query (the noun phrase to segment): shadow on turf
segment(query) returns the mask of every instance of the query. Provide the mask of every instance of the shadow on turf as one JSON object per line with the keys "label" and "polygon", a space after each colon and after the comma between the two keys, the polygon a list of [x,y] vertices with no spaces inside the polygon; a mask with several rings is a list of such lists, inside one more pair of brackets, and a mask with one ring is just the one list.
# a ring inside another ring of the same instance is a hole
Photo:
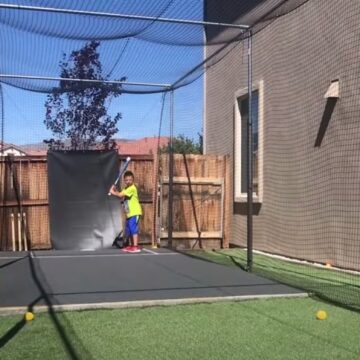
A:
{"label": "shadow on turf", "polygon": [[[261,308],[257,306],[254,307],[251,302],[247,302],[242,304],[246,308],[254,313],[256,317],[265,317],[277,323],[281,324],[284,328],[288,328],[290,333],[295,331],[300,334],[305,334],[309,336],[312,340],[313,343],[319,340],[332,346],[342,350],[347,353],[349,353],[352,355],[356,355],[359,359],[359,352],[355,351],[345,345],[339,344],[334,344],[334,342],[329,339],[326,333],[319,333],[316,331],[309,331],[303,326],[296,326],[296,323],[293,321],[287,321],[283,314],[277,316],[272,314],[265,310],[261,310]],[[330,304],[335,305],[331,301]]]}
{"label": "shadow on turf", "polygon": [[[264,265],[257,264],[258,269],[253,271],[254,274],[300,290],[308,292],[310,297],[355,312],[360,312],[360,305],[356,300],[352,303],[347,302],[344,300],[339,300],[339,295],[340,293],[342,298],[355,299],[357,295],[358,297],[359,285],[353,284],[349,284],[334,280],[337,284],[316,283],[316,280],[327,281],[327,278],[317,275],[308,274],[298,271],[287,269],[280,269],[274,266]],[[187,251],[173,250],[184,255],[201,260],[213,263],[219,263],[214,260],[204,258],[196,254],[187,253]],[[242,269],[242,270],[247,271],[246,267],[241,264],[238,259],[228,254],[220,254],[230,260],[232,264]],[[279,270],[285,272],[290,275],[286,276],[276,275]],[[307,282],[303,279],[298,278],[300,275],[308,278]],[[220,264],[226,265],[227,264],[221,263]]]}
{"label": "shadow on turf", "polygon": [[[360,305],[358,301],[359,285],[353,284],[348,284],[338,280],[334,280],[332,281],[338,284],[332,284],[316,283],[316,280],[327,281],[327,278],[317,275],[306,274],[302,272],[288,269],[281,269],[275,266],[266,265],[261,265],[257,264],[257,269],[254,269],[254,274],[279,283],[285,285],[308,292],[309,296],[328,303],[334,305],[338,306],[351,311],[360,312]],[[178,250],[172,249],[173,251],[199,260],[226,265],[234,265],[247,272],[246,266],[242,265],[236,257],[226,254],[221,254],[230,261],[227,264],[222,262],[218,262],[214,259],[208,259],[200,255],[201,251],[198,254],[194,253],[189,253],[188,250]],[[309,278],[307,283],[304,279],[299,277],[301,275]],[[279,270],[284,274],[279,276]],[[353,298],[353,301],[348,301]]]}
{"label": "shadow on turf", "polygon": [[[66,321],[65,317],[62,317],[62,322],[60,320],[53,307],[53,303],[49,295],[49,292],[46,291],[46,285],[49,289],[49,287],[43,275],[43,280],[41,280],[39,274],[41,275],[42,273],[40,269],[36,270],[36,266],[33,257],[28,255],[30,269],[32,277],[41,295],[31,303],[28,306],[28,311],[33,311],[33,307],[40,301],[43,300],[47,306],[48,312],[57,332],[70,359],[75,360],[79,360],[85,358],[91,360],[93,359],[91,355],[81,343],[76,337],[76,333],[72,329],[70,323]],[[73,343],[75,339],[80,345],[81,349],[76,349]],[[65,326],[61,323],[66,322]]]}
{"label": "shadow on turf", "polygon": [[25,325],[26,323],[25,319],[23,319],[17,323],[0,338],[0,348],[4,347],[10,340],[16,336]]}

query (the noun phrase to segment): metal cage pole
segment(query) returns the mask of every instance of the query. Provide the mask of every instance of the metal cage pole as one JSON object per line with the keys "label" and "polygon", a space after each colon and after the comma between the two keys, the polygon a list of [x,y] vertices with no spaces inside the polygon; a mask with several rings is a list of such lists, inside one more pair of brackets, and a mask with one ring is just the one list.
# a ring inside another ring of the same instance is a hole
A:
{"label": "metal cage pole", "polygon": [[174,126],[174,91],[175,90],[171,89],[170,96],[170,128],[169,151],[169,188],[168,197],[169,195],[168,202],[168,247],[172,248],[173,242],[173,186],[174,164],[173,144]]}
{"label": "metal cage pole", "polygon": [[113,18],[135,20],[149,21],[153,22],[154,21],[166,23],[183,24],[189,25],[208,26],[224,27],[229,28],[248,29],[250,27],[248,25],[228,23],[210,22],[193,20],[183,19],[178,19],[149,16],[139,15],[123,14],[106,12],[102,12],[79,10],[74,9],[58,8],[37,6],[33,6],[14,4],[0,3],[0,9],[20,10],[27,11],[44,12],[65,14],[72,15],[81,15]]}
{"label": "metal cage pole", "polygon": [[247,181],[248,185],[247,194],[247,269],[250,273],[252,271],[253,261],[253,133],[252,110],[252,33],[249,29],[248,44],[248,113],[247,136],[248,145],[247,152]]}
{"label": "metal cage pole", "polygon": [[22,74],[6,74],[0,73],[0,79],[27,79],[31,80],[54,81],[64,81],[80,83],[101,84],[112,84],[125,85],[138,86],[155,87],[168,88],[172,85],[168,84],[160,83],[138,82],[132,82],[116,80],[105,80],[89,79],[71,78],[67,78],[48,76],[37,76]]}

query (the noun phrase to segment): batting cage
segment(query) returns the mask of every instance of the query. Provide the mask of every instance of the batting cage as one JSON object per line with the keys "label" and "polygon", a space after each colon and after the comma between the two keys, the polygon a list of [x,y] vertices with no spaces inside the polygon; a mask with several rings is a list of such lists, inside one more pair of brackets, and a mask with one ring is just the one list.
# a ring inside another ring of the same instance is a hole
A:
{"label": "batting cage", "polygon": [[[60,251],[119,253],[128,241],[138,241],[140,254],[174,250],[199,258],[232,265],[354,309],[359,309],[360,261],[359,120],[360,107],[357,97],[359,92],[358,47],[360,35],[359,4],[355,1],[289,0],[249,1],[217,0],[95,1],[9,1],[0,2],[0,117],[0,250],[6,255],[42,256]],[[136,224],[128,225],[130,195],[125,190],[131,186],[135,187],[140,208]],[[135,234],[139,240],[128,240]]]}

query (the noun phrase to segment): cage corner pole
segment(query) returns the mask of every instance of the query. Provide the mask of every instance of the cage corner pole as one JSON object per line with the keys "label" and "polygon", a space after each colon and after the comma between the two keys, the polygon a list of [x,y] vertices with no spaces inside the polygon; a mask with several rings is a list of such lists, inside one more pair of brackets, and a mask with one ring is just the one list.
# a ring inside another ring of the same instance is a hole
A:
{"label": "cage corner pole", "polygon": [[247,156],[247,182],[248,186],[247,193],[247,258],[247,270],[252,273],[253,263],[253,155],[253,133],[252,110],[252,33],[249,29],[248,36],[248,113],[247,136],[248,143]]}
{"label": "cage corner pole", "polygon": [[173,142],[174,130],[174,90],[172,87],[170,90],[170,128],[169,151],[169,175],[168,208],[168,247],[172,248],[173,244],[173,186],[174,164]]}

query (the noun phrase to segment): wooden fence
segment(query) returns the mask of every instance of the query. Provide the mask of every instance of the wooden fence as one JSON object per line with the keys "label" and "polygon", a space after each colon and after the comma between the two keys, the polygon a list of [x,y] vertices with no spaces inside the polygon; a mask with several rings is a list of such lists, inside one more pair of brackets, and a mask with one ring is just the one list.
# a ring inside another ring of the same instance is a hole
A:
{"label": "wooden fence", "polygon": [[[231,206],[229,176],[229,159],[223,156],[203,155],[180,155],[176,154],[174,158],[173,215],[173,245],[177,247],[196,247],[211,248],[228,247],[230,234],[230,214]],[[51,249],[49,218],[48,183],[47,178],[47,162],[46,157],[13,157],[12,159],[6,158],[0,158],[0,250],[8,250],[41,249]],[[141,243],[166,244],[168,233],[167,221],[169,188],[168,183],[168,158],[165,154],[159,158],[149,155],[133,157],[128,169],[134,172],[144,215],[141,224]]]}
{"label": "wooden fence", "polygon": [[[207,248],[229,247],[231,220],[231,206],[232,202],[230,190],[230,165],[228,157],[212,155],[187,155],[175,154],[174,159],[173,200],[173,243],[174,247],[189,248],[196,247]],[[169,171],[168,156],[163,156],[160,160],[160,224],[160,229],[159,233],[161,238],[168,239],[168,230],[167,226],[168,220]]]}

